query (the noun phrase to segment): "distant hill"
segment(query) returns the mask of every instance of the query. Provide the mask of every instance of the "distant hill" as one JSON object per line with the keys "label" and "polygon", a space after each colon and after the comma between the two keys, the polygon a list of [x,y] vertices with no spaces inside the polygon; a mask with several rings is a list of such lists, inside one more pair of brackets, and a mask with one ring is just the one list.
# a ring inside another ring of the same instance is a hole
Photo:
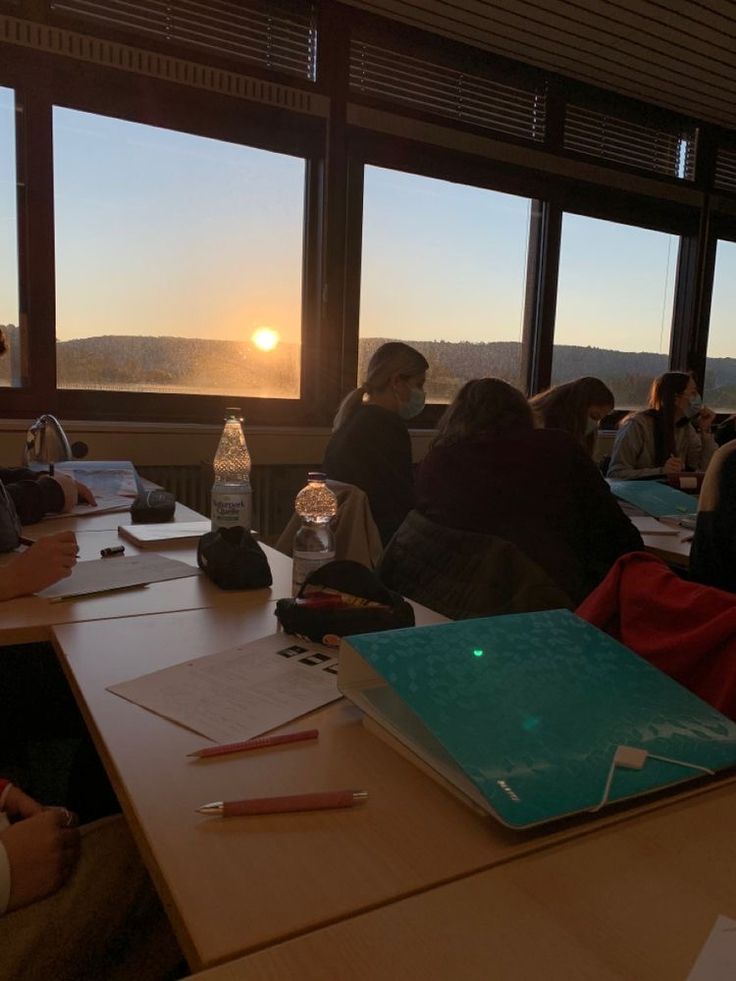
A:
{"label": "distant hill", "polygon": [[[57,343],[57,368],[60,387],[69,388],[230,395],[252,397],[298,398],[299,392],[300,346],[282,342],[274,352],[260,352],[249,342],[168,337],[106,335]],[[521,347],[518,342],[417,341],[412,344],[424,353],[430,366],[427,385],[429,401],[449,402],[461,384],[471,378],[495,375],[519,386],[520,382]],[[592,374],[603,379],[612,389],[619,407],[643,405],[652,379],[666,369],[666,356],[647,352],[621,352],[603,348],[561,345],[555,348],[554,383]],[[710,359],[706,380],[706,401],[721,409],[736,409],[736,358]],[[13,374],[18,382],[20,374],[18,328],[10,324],[3,328],[11,346],[11,356],[0,359],[0,384],[8,385]],[[369,357],[386,338],[361,338],[359,346],[359,376],[363,378]]]}

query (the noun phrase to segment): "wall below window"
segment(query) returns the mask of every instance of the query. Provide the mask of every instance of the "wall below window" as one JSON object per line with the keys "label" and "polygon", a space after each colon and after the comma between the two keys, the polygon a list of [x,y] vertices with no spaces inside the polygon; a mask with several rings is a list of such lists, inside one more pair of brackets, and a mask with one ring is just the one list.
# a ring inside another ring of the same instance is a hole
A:
{"label": "wall below window", "polygon": [[[212,479],[211,462],[215,454],[221,430],[218,426],[72,422],[63,422],[69,441],[84,441],[89,447],[88,459],[110,459],[131,460],[142,475],[172,490],[182,502],[204,513],[209,509],[209,490]],[[320,465],[330,433],[328,428],[280,428],[248,427],[246,418],[245,426],[247,440],[253,463],[254,519],[263,540],[273,541],[288,521],[296,492],[304,485],[307,471]],[[22,465],[25,434],[32,420],[0,420],[0,464],[6,466]],[[419,460],[426,453],[433,431],[414,431],[411,436],[414,459]]]}

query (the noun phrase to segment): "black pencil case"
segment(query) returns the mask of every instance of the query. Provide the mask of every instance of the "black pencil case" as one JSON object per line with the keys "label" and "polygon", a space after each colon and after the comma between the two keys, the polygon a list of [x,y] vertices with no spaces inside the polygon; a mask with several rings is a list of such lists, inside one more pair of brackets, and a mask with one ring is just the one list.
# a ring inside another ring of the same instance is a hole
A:
{"label": "black pencil case", "polygon": [[174,494],[164,490],[143,491],[135,500],[131,507],[131,520],[133,524],[166,522],[172,520],[175,512],[176,502]]}

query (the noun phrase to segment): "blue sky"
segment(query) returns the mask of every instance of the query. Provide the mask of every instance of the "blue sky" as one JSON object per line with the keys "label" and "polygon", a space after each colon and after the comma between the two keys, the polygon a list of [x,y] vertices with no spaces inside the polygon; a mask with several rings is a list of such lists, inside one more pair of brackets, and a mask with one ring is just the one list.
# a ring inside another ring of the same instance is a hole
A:
{"label": "blue sky", "polygon": [[[57,261],[57,334],[64,338],[120,333],[247,339],[257,327],[272,326],[284,339],[299,340],[304,163],[300,159],[58,108],[54,113]],[[520,339],[530,201],[509,195],[368,166],[365,181],[361,334],[419,340],[516,340]],[[559,342],[637,351],[668,351],[677,239],[661,233],[566,214],[564,221],[556,336]],[[0,88],[0,322],[17,322],[15,183],[12,92]],[[736,244],[722,243],[718,250],[710,355],[736,356],[730,317],[736,305]]]}

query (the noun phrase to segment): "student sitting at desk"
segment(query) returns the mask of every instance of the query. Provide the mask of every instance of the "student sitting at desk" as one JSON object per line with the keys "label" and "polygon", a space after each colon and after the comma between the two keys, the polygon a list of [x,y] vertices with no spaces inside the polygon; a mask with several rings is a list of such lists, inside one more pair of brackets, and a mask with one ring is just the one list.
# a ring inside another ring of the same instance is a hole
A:
{"label": "student sitting at desk", "polygon": [[531,406],[520,392],[500,379],[488,378],[466,382],[442,418],[432,448],[417,470],[417,510],[431,520],[446,527],[492,535],[513,543],[550,576],[554,583],[577,604],[599,583],[619,555],[644,548],[639,533],[619,507],[593,461],[570,435],[559,430],[534,428]]}
{"label": "student sitting at desk", "polygon": [[[104,978],[167,978],[181,957],[122,818],[118,815],[86,826],[81,838],[76,815],[62,807],[46,808],[5,779],[0,778],[0,976],[18,981],[54,981]],[[19,763],[26,731],[62,723],[64,736],[83,726],[54,656],[46,644],[0,649],[0,684],[3,700],[1,749],[9,765]],[[6,600],[33,593],[71,574],[77,555],[76,537],[70,531],[43,538],[0,568],[0,598]],[[88,760],[81,775],[87,798],[94,794],[95,773]]]}
{"label": "student sitting at desk", "polygon": [[369,361],[366,381],[343,400],[335,417],[332,436],[326,449],[323,468],[329,478],[360,487],[367,495],[372,515],[384,545],[414,505],[415,493],[410,440],[406,422],[420,413],[424,406],[424,385],[428,362],[417,350],[401,342],[388,342],[378,348]]}
{"label": "student sitting at desk", "polygon": [[704,471],[717,447],[710,429],[716,414],[702,405],[693,376],[684,372],[666,372],[653,381],[650,393],[648,408],[629,417],[616,437],[607,476],[614,479],[634,479],[674,475],[684,471]]}
{"label": "student sitting at desk", "polygon": [[593,377],[582,377],[572,381],[557,385],[531,399],[530,404],[539,423],[545,428],[561,429],[569,433],[586,451],[592,457],[595,451],[597,435],[600,421],[612,412],[614,407],[614,397],[611,391],[600,379]]}

